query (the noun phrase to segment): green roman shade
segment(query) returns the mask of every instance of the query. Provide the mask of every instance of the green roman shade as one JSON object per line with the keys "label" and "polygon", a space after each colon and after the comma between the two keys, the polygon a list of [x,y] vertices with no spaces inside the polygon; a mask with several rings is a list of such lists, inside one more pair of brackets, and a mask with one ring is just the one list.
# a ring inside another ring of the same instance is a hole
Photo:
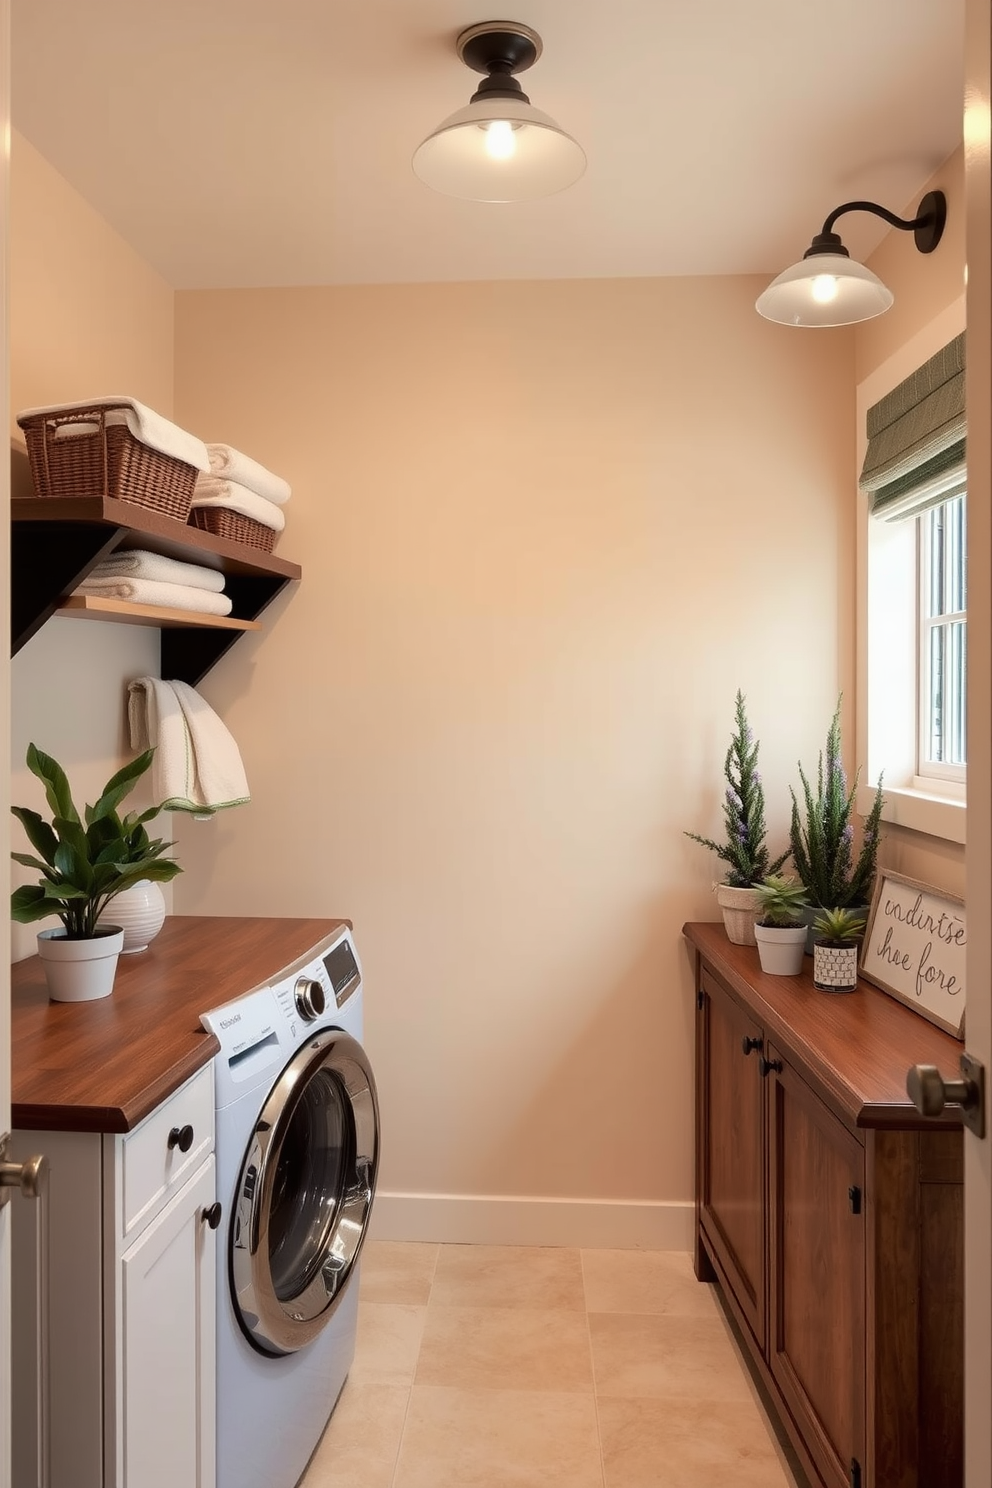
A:
{"label": "green roman shade", "polygon": [[965,336],[963,332],[870,409],[867,416],[868,447],[860,479],[860,488],[869,495],[872,515],[888,520],[901,520],[966,491]]}

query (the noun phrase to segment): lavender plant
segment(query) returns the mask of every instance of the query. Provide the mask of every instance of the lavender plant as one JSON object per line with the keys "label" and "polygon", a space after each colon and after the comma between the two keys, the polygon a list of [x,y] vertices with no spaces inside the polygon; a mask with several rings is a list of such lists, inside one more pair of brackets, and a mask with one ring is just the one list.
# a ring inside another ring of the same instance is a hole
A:
{"label": "lavender plant", "polygon": [[820,752],[815,795],[800,764],[799,769],[805,806],[804,819],[793,789],[790,846],[796,869],[813,906],[828,909],[869,904],[876,871],[879,827],[883,802],[882,779],[880,775],[872,808],[865,821],[860,850],[854,856],[854,827],[851,821],[859,775],[849,790],[841,756],[840,698],[827,735],[825,756]]}
{"label": "lavender plant", "polygon": [[727,784],[724,794],[723,810],[726,828],[726,842],[720,843],[692,832],[684,834],[715,853],[728,869],[725,881],[731,887],[749,887],[778,872],[788,856],[788,851],[770,862],[766,841],[763,786],[757,764],[759,746],[747,721],[744,695],[738,690],[735,701],[736,726],[725,758],[724,769]]}

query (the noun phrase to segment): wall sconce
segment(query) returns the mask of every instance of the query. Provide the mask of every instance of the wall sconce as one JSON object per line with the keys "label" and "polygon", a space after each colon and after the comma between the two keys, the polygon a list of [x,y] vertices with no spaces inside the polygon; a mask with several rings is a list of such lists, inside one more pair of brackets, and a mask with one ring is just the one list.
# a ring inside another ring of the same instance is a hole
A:
{"label": "wall sconce", "polygon": [[543,50],[540,36],[528,26],[515,22],[497,21],[475,24],[459,34],[456,44],[459,57],[472,70],[486,74],[467,106],[445,118],[418,148],[413,157],[413,170],[426,185],[442,193],[469,200],[495,202],[530,200],[557,193],[574,183],[585,170],[586,158],[580,146],[548,115],[533,107],[514,75],[534,65]]}
{"label": "wall sconce", "polygon": [[914,219],[902,219],[873,202],[855,201],[844,204],[831,212],[800,262],[782,272],[757,299],[756,311],[767,319],[789,326],[820,327],[847,325],[867,320],[886,311],[893,304],[894,296],[870,270],[850,257],[839,235],[832,231],[837,218],[850,211],[868,211],[897,228],[914,232],[916,247],[922,253],[932,253],[941,239],[946,219],[946,196],[941,190],[925,194]]}

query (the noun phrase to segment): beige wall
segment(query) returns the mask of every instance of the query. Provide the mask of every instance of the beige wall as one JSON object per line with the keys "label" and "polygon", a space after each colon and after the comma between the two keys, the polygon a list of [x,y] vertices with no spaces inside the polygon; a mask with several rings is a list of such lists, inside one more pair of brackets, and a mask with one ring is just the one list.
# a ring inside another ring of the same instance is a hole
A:
{"label": "beige wall", "polygon": [[[867,262],[896,295],[891,311],[855,329],[858,393],[858,415],[856,471],[860,469],[866,442],[864,419],[866,409],[965,328],[965,205],[964,148],[955,152],[924,188],[944,190],[948,204],[947,224],[941,242],[931,255],[918,253],[908,232],[892,230]],[[885,867],[959,895],[965,895],[965,857],[962,845],[920,832],[888,824],[883,829],[879,860]],[[867,721],[866,655],[863,632],[859,649],[859,760],[866,757]],[[866,565],[867,515],[861,498],[859,513],[858,573],[859,609],[863,617]],[[915,216],[923,190],[910,201],[893,208],[907,218]]]}
{"label": "beige wall", "polygon": [[[178,294],[176,418],[205,438],[232,441],[294,482],[282,552],[303,562],[303,585],[271,610],[263,635],[244,639],[201,685],[243,746],[253,803],[207,825],[182,823],[177,907],[211,913],[351,915],[366,968],[367,1038],[384,1105],[384,1213],[402,1233],[444,1231],[444,1200],[390,1204],[391,1193],[615,1201],[613,1236],[683,1239],[691,1181],[692,996],[682,920],[718,917],[709,889],[718,865],[682,829],[719,833],[722,768],[736,687],[743,688],[760,738],[774,842],[783,842],[796,759],[814,760],[839,689],[853,686],[853,335],[803,337],[764,323],[752,309],[761,281],[717,278]],[[521,1239],[550,1233],[525,1217],[500,1230]]]}
{"label": "beige wall", "polygon": [[[169,416],[173,400],[173,292],[21,136],[14,134],[11,161],[10,324],[11,414],[25,408],[110,393],[127,393]],[[41,807],[42,789],[22,765],[27,745],[32,740],[63,763],[78,794],[89,801],[129,754],[125,730],[125,682],[130,677],[158,671],[158,631],[135,627],[101,625],[54,619],[12,659],[11,674],[13,802]],[[13,926],[14,959],[34,953],[37,926]],[[12,419],[12,435],[21,435]]]}

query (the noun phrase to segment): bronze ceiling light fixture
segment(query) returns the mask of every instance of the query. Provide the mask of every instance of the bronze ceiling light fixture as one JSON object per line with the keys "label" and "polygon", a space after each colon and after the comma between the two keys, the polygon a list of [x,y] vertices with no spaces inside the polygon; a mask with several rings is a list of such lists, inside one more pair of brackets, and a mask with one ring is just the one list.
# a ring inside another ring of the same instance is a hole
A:
{"label": "bronze ceiling light fixture", "polygon": [[419,146],[413,157],[413,170],[426,185],[444,194],[474,201],[499,202],[532,200],[557,193],[573,184],[584,172],[587,159],[580,145],[549,116],[533,106],[515,76],[533,66],[544,48],[539,34],[518,22],[492,21],[475,24],[459,34],[455,48],[464,65],[484,75],[468,105],[445,118]]}

